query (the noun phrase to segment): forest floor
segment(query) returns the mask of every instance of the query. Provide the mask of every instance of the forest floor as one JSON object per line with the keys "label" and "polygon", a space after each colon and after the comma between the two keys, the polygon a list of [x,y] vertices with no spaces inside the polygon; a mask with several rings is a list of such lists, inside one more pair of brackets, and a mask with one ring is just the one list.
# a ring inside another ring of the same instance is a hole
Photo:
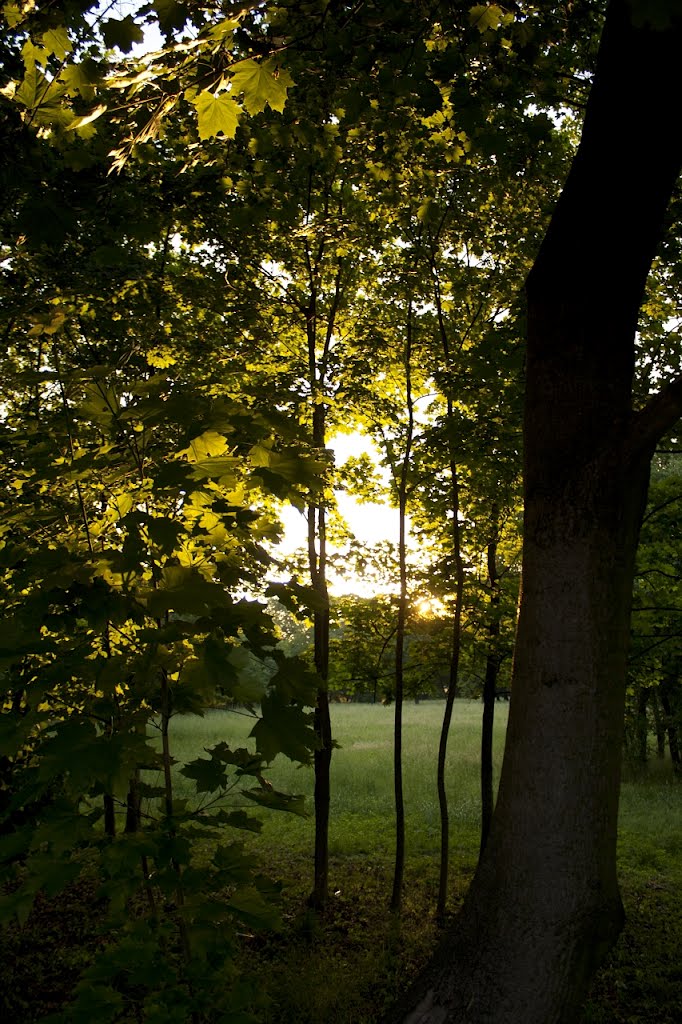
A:
{"label": "forest floor", "polygon": [[[392,873],[390,794],[390,713],[385,709],[354,706],[333,711],[341,749],[335,753],[335,805],[332,814],[329,911],[321,921],[305,908],[311,881],[311,821],[280,814],[270,816],[261,836],[253,838],[253,851],[265,872],[282,880],[281,924],[275,931],[245,937],[239,963],[245,977],[256,976],[261,999],[257,1014],[260,1024],[376,1024],[428,958],[438,934],[434,913],[437,881],[437,816],[432,799],[431,750],[440,709],[436,703],[406,709],[406,773],[409,783],[408,846],[403,908],[399,926],[388,910]],[[673,782],[666,764],[653,762],[647,771],[624,782],[620,830],[619,869],[627,919],[620,941],[595,981],[583,1024],[677,1024],[682,1016],[682,786]],[[4,1024],[34,1024],[65,1007],[80,973],[104,939],[99,932],[100,912],[96,898],[97,880],[90,876],[53,899],[39,898],[25,926],[0,933],[0,1017]],[[452,854],[449,911],[454,915],[473,871],[477,852],[476,743],[481,705],[461,703],[451,745]],[[194,751],[213,742],[213,731],[226,738],[226,715],[215,714],[202,721],[183,722],[176,739],[176,756],[182,757],[183,742]],[[310,779],[286,764],[272,774],[277,786],[307,789]],[[499,710],[498,753],[501,745],[507,709]],[[234,729],[248,732],[248,723],[236,721]]]}

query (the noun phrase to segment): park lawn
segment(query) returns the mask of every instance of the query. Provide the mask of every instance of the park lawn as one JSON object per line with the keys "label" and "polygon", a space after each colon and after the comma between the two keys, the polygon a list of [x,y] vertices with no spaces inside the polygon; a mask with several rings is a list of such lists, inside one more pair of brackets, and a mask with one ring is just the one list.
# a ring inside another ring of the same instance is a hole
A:
{"label": "park lawn", "polygon": [[[434,916],[437,883],[439,823],[435,787],[436,753],[443,702],[429,701],[404,707],[404,757],[407,851],[403,913],[399,926],[388,912],[393,850],[392,708],[350,703],[332,706],[333,729],[339,746],[332,759],[333,791],[330,836],[330,909],[322,923],[305,909],[312,878],[313,819],[257,810],[264,823],[261,835],[243,834],[244,841],[267,874],[283,883],[280,926],[274,933],[245,935],[241,966],[245,974],[257,973],[262,1000],[258,1015],[263,1024],[375,1024],[424,964],[438,937]],[[682,962],[682,788],[672,780],[669,763],[653,762],[648,773],[624,781],[621,804],[619,866],[628,921],[621,940],[596,980],[584,1024],[677,1024],[680,1018],[680,966]],[[0,938],[0,987],[26,996],[13,1001],[12,1024],[32,1024],[64,1001],[97,936],[92,880],[53,901],[42,900],[22,932]],[[450,914],[456,912],[478,856],[480,701],[457,701],[449,745],[448,790],[451,815]],[[172,752],[177,761],[190,760],[221,739],[235,746],[248,745],[253,718],[230,711],[210,711],[204,717],[186,716],[172,721]],[[267,774],[274,787],[312,797],[313,771],[278,757]],[[508,708],[497,704],[495,750],[499,769]],[[196,800],[191,783],[178,773],[175,780],[176,795]]]}
{"label": "park lawn", "polygon": [[[438,934],[433,913],[437,889],[439,822],[435,784],[437,744],[444,702],[429,701],[404,705],[404,757],[407,863],[402,932],[397,936],[386,912],[392,876],[393,839],[392,708],[379,705],[333,704],[332,723],[339,748],[333,754],[330,841],[330,920],[321,926],[300,910],[311,883],[313,821],[275,812],[267,816],[261,836],[254,838],[253,847],[263,859],[264,869],[285,882],[286,941],[265,944],[273,1000],[272,1015],[264,1014],[264,1022],[360,1024],[377,1020],[395,992],[424,962]],[[585,1019],[592,1024],[677,1024],[682,1015],[682,787],[672,779],[670,763],[653,761],[646,772],[623,778],[619,831],[619,867],[627,920],[621,940],[595,982]],[[456,701],[447,770],[451,830],[450,911],[455,912],[475,867],[478,854],[480,818],[479,773],[481,701]],[[209,712],[203,720],[186,718],[175,722],[175,756],[186,756],[222,738],[246,746],[253,721],[241,713]],[[277,789],[305,794],[312,803],[313,771],[277,758],[267,776]],[[495,755],[498,774],[509,705],[496,704]]]}

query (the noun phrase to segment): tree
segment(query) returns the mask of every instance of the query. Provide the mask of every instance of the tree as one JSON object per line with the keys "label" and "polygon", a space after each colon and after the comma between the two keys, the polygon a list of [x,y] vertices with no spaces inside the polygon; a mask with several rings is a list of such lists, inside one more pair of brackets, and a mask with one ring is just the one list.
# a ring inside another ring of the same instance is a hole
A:
{"label": "tree", "polygon": [[635,764],[644,765],[648,758],[649,710],[653,719],[659,759],[664,757],[667,742],[674,771],[680,772],[679,732],[681,711],[680,640],[682,633],[680,617],[680,540],[679,505],[682,498],[678,456],[666,454],[657,456],[653,468],[647,509],[643,522],[638,552],[633,604],[632,650],[629,665],[628,701],[626,708],[626,753]]}
{"label": "tree", "polygon": [[[682,160],[682,141],[671,129],[680,100],[681,84],[676,58],[682,36],[678,6],[661,27],[643,23],[642,6],[614,0],[608,8],[579,148],[527,283],[528,326],[524,426],[525,447],[523,584],[517,633],[508,736],[499,794],[489,840],[454,933],[449,936],[406,1022],[573,1022],[595,968],[616,939],[624,917],[615,870],[616,824],[623,726],[626,658],[635,552],[645,502],[650,459],[657,441],[676,421],[682,410],[682,378],[673,378],[639,410],[631,398],[638,310]],[[630,143],[636,133],[640,143],[633,153]]]}
{"label": "tree", "polygon": [[[524,587],[518,633],[509,741],[498,805],[486,848],[456,933],[425,983],[430,994],[411,1020],[571,1021],[594,965],[617,933],[621,910],[614,865],[618,777],[623,714],[623,683],[634,553],[646,490],[647,464],[656,441],[680,413],[682,383],[676,381],[637,411],[631,395],[637,309],[680,162],[680,140],[667,134],[680,101],[675,61],[681,31],[666,22],[666,0],[658,4],[659,26],[642,24],[642,0],[611,3],[579,152],[528,283]],[[233,234],[243,241],[249,230],[249,174],[265,167],[269,135],[263,108],[281,109],[289,80],[270,60],[283,31],[295,59],[315,59],[315,73],[338,84],[337,103],[325,129],[347,142],[353,132],[367,132],[367,176],[354,162],[348,190],[366,200],[388,185],[370,213],[380,221],[400,191],[412,195],[411,157],[428,158],[428,179],[453,178],[468,151],[500,167],[519,158],[510,174],[522,180],[543,140],[554,135],[550,117],[532,112],[535,101],[556,112],[584,91],[590,31],[600,4],[499,6],[456,3],[265,4],[219,26],[196,4],[163,6],[162,27],[169,40],[181,34],[190,8],[194,27],[183,44],[112,82],[127,102],[115,116],[132,124],[116,160],[157,164],[170,150],[187,151],[185,171],[197,171],[193,196],[209,196],[226,163],[213,138],[235,138],[234,182],[227,173],[222,203],[235,213]],[[103,74],[88,64],[89,26],[77,8],[66,9],[78,40],[76,63],[69,62],[57,11],[7,5],[4,15],[16,37],[13,65],[23,44],[25,75],[4,86],[2,104],[14,100],[26,135],[32,126],[66,160],[79,160]],[[277,465],[276,432],[251,414],[234,424],[245,481]],[[392,217],[382,245],[370,245],[384,295],[415,217]],[[66,450],[71,479],[68,527],[99,500],[94,489],[81,501],[75,456]],[[54,184],[47,202],[29,202],[26,219],[38,239],[45,212],[63,215]],[[263,226],[278,190],[275,164],[256,203]],[[113,547],[140,536],[135,496],[121,533],[111,530]],[[176,427],[187,448],[218,424],[208,419],[197,434],[183,420]],[[316,155],[317,124],[287,125]],[[163,573],[165,564],[129,542],[142,576],[151,564]],[[278,414],[297,406],[270,391],[259,401]],[[264,280],[263,266],[236,279],[256,292]],[[167,114],[198,116],[173,138]],[[417,221],[426,224],[431,201],[420,183]],[[197,591],[173,587],[166,613]],[[210,264],[212,239],[197,233],[196,245]],[[73,404],[84,420],[81,378],[76,378]],[[209,515],[203,505],[183,529],[188,534]],[[372,359],[356,360],[369,393]],[[115,423],[128,416],[126,390],[115,408]],[[248,547],[249,502],[242,507],[243,547]],[[420,322],[429,316],[421,293],[413,301]],[[210,592],[221,604],[224,580],[218,576]],[[291,234],[301,227],[300,210],[291,209]],[[482,260],[488,242],[480,236],[474,262]],[[123,50],[137,31],[127,18]],[[187,488],[179,483],[175,499],[184,507]],[[251,385],[269,374],[270,365],[251,376]],[[136,409],[145,407],[146,394],[134,395]]]}

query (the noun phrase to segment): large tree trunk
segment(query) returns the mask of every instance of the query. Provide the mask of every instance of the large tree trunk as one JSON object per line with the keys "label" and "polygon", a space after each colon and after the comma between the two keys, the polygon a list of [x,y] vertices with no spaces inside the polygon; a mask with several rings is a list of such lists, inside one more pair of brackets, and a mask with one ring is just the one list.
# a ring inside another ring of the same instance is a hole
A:
{"label": "large tree trunk", "polygon": [[618,936],[623,914],[616,876],[616,830],[623,726],[626,658],[635,549],[646,496],[649,460],[657,437],[679,417],[682,381],[677,380],[638,414],[632,412],[631,391],[637,314],[668,201],[682,164],[681,135],[675,130],[681,101],[680,26],[657,32],[631,26],[628,0],[616,0],[609,7],[581,144],[528,283],[527,386],[525,412],[525,511],[523,575],[507,742],[497,802],[488,843],[458,921],[404,1019],[412,1024],[573,1024],[596,966]]}

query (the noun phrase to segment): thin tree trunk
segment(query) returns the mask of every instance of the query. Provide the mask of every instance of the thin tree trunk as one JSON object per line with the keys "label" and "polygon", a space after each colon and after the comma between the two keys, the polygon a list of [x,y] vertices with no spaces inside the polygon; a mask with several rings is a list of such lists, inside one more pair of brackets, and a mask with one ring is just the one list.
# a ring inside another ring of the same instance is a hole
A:
{"label": "thin tree trunk", "polygon": [[[329,657],[329,599],[326,580],[326,530],[324,498],[318,503],[311,503],[308,508],[308,547],[311,584],[319,600],[319,606],[314,609],[314,661],[320,684],[318,688],[314,716],[314,725],[318,746],[314,753],[314,792],[315,826],[314,871],[313,889],[309,899],[309,905],[320,912],[325,910],[328,899],[328,839],[331,786],[330,773],[332,750],[332,735],[328,689]],[[314,403],[312,429],[312,446],[322,452],[326,443],[326,407],[318,389],[319,385],[316,352],[316,307],[314,290],[308,309],[306,326],[307,330],[311,387]]]}
{"label": "thin tree trunk", "polygon": [[[437,787],[439,803],[440,829],[440,850],[439,885],[437,903],[437,919],[440,924],[444,923],[448,889],[449,843],[449,814],[445,781],[445,772],[448,741],[454,703],[458,688],[462,633],[462,619],[465,577],[461,549],[461,539],[458,462],[453,438],[454,420],[454,407],[452,397],[448,393],[447,402],[447,423],[449,430],[450,509],[452,519],[452,550],[455,566],[455,604],[453,617],[449,675],[444,713],[439,742],[437,766]],[[444,314],[440,281],[435,258],[432,239],[431,261],[436,309],[445,370],[451,370],[451,347]],[[445,224],[445,215],[440,227]]]}
{"label": "thin tree trunk", "polygon": [[[308,510],[309,524],[309,549],[311,553],[310,569],[313,588],[325,606],[314,610],[314,663],[320,682],[318,687],[314,717],[314,727],[318,742],[318,746],[314,753],[314,797],[315,819],[314,879],[312,892],[308,904],[321,912],[326,908],[328,897],[328,842],[330,795],[330,771],[332,751],[332,735],[328,689],[329,651],[329,606],[326,582],[326,554],[324,508],[320,506],[310,506]],[[319,548],[315,543],[316,536]]]}
{"label": "thin tree trunk", "polygon": [[638,763],[642,765],[646,765],[648,758],[648,722],[647,709],[650,692],[647,687],[640,686],[637,695],[637,706],[635,715],[636,719],[635,731],[636,739],[636,758]]}
{"label": "thin tree trunk", "polygon": [[126,812],[125,833],[134,833],[138,831],[140,826],[141,802],[141,796],[139,791],[140,777],[140,772],[138,768],[130,779],[126,805]]}
{"label": "thin tree trunk", "polygon": [[[162,668],[160,681],[161,695],[161,719],[162,763],[164,783],[164,804],[169,837],[174,839],[175,833],[173,825],[174,805],[172,776],[172,760],[170,750],[169,727],[172,715],[169,684],[166,671]],[[175,897],[177,906],[181,911],[185,903],[184,891],[181,866],[173,856],[171,860],[171,866],[176,876]],[[185,962],[189,965],[191,958],[191,949],[189,935],[185,920],[180,912],[178,919],[178,929]]]}
{"label": "thin tree trunk", "polygon": [[[461,627],[464,587],[464,567],[461,552],[461,530],[459,518],[459,476],[454,451],[450,453],[450,510],[452,517],[452,544],[455,563],[455,604],[453,617],[448,689],[440,735],[437,766],[437,785],[440,820],[440,848],[439,885],[437,903],[437,920],[442,924],[445,918],[448,890],[449,844],[449,816],[445,778],[448,738],[455,698],[457,693],[461,647]],[[448,422],[452,423],[453,413],[452,400],[448,397]]]}
{"label": "thin tree trunk", "polygon": [[666,732],[664,722],[661,715],[661,709],[658,695],[655,689],[651,693],[651,697],[650,701],[654,720],[657,748],[657,758],[661,760],[665,758],[665,752]]}
{"label": "thin tree trunk", "polygon": [[481,741],[481,835],[479,855],[479,862],[483,855],[490,830],[494,805],[493,746],[495,699],[500,663],[499,653],[497,649],[500,628],[499,611],[500,595],[497,565],[497,541],[496,537],[488,543],[487,554],[488,581],[490,594],[489,601],[488,646],[483,691],[483,707]]}
{"label": "thin tree trunk", "polygon": [[395,676],[394,743],[394,795],[396,818],[396,839],[394,873],[390,907],[392,912],[399,913],[401,908],[405,857],[405,821],[402,764],[402,724],[403,720],[405,635],[408,603],[406,524],[408,497],[408,480],[410,471],[414,426],[414,413],[411,381],[412,335],[412,304],[411,299],[408,307],[407,330],[404,358],[407,412],[407,433],[398,486],[399,518],[399,540],[398,547],[400,588],[396,634]]}
{"label": "thin tree trunk", "polygon": [[669,691],[672,691],[678,680],[674,677],[671,679],[665,679],[659,688],[661,704],[665,715],[669,747],[674,770],[678,774],[682,769],[678,732],[673,708],[669,696]]}
{"label": "thin tree trunk", "polygon": [[113,838],[116,834],[115,806],[113,795],[105,793],[103,796],[104,818],[104,831],[107,836]]}

